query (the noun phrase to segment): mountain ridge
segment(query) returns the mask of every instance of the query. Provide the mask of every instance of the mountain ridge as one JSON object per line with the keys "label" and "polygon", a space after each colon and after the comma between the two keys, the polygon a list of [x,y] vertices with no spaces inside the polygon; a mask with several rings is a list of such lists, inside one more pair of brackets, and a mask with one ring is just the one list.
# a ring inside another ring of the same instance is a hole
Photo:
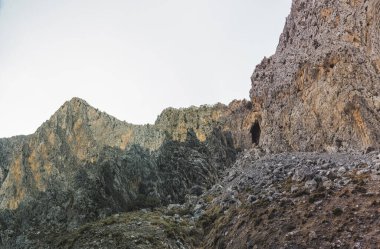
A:
{"label": "mountain ridge", "polygon": [[236,100],[227,105],[220,104],[180,109],[167,108],[159,116],[154,125],[133,125],[119,120],[88,105],[86,101],[76,98],[64,103],[60,109],[31,136],[0,140],[0,167],[3,173],[0,191],[0,246],[7,248],[203,248],[282,248],[286,249],[329,248],[379,248],[380,146],[380,77],[378,60],[380,56],[380,14],[380,0],[321,1],[293,0],[291,12],[287,20],[275,54],[263,60],[256,68],[251,78],[250,100]]}
{"label": "mountain ridge", "polygon": [[227,116],[234,111],[234,116],[239,105],[243,111],[240,115],[245,116],[244,109],[249,101],[235,102],[231,106],[232,112],[227,105],[219,104],[208,106],[194,107],[179,109],[169,108],[164,110],[154,125],[134,125],[120,120],[89,105],[85,100],[75,97],[70,100],[66,101],[51,117],[39,127],[35,133],[25,138],[18,154],[10,164],[8,174],[4,178],[0,190],[1,208],[17,209],[24,198],[33,196],[39,191],[46,191],[51,179],[59,178],[61,173],[69,164],[72,170],[84,164],[93,164],[99,161],[102,152],[106,147],[115,150],[125,151],[136,145],[151,152],[158,151],[164,145],[166,140],[177,141],[181,143],[186,143],[190,131],[194,132],[195,138],[202,143],[214,136],[214,129],[218,130],[224,140],[231,139],[231,147],[238,150],[244,149],[245,144],[250,144],[244,140],[249,139],[249,135],[239,136],[239,131],[231,133],[231,125],[225,121]]}

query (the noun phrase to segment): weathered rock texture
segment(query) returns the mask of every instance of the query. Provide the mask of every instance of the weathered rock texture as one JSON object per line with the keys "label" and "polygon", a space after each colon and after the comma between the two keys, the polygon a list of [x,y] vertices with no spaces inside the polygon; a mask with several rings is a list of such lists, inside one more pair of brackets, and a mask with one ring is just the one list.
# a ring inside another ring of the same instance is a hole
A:
{"label": "weathered rock texture", "polygon": [[228,106],[220,104],[182,109],[167,109],[159,116],[155,125],[134,125],[121,121],[94,108],[79,98],[73,98],[64,105],[31,136],[0,139],[0,167],[1,171],[0,206],[0,220],[11,234],[3,234],[2,239],[9,242],[8,247],[15,247],[13,234],[18,236],[26,229],[44,224],[54,230],[63,231],[114,213],[161,206],[171,203],[183,203],[187,194],[200,195],[217,181],[227,167],[233,164],[238,152],[252,145],[250,133],[251,106],[249,101],[235,101]]}
{"label": "weathered rock texture", "polygon": [[379,148],[380,144],[380,41],[380,0],[354,0],[322,1],[294,0],[290,15],[287,19],[276,53],[272,57],[264,59],[252,75],[252,87],[250,94],[255,110],[261,117],[261,135],[260,144],[271,151],[307,151],[322,150],[331,151],[353,149],[365,149],[369,147]]}
{"label": "weathered rock texture", "polygon": [[313,248],[379,248],[380,240],[378,227],[380,223],[380,216],[378,212],[380,191],[379,183],[380,163],[380,155],[378,150],[367,154],[355,153],[286,153],[262,156],[254,151],[248,151],[240,156],[223,181],[207,192],[199,202],[205,209],[204,215],[199,220],[204,229],[204,248],[282,248],[291,249],[298,248],[302,249]]}
{"label": "weathered rock texture", "polygon": [[0,139],[0,183],[2,184],[7,175],[8,175],[9,167],[11,163],[14,159],[17,154],[21,151],[21,147],[23,143],[27,138],[26,136],[18,136],[16,137],[8,138],[4,138]]}
{"label": "weathered rock texture", "polygon": [[[234,101],[227,106],[222,104],[181,109],[167,108],[158,118],[154,125],[133,125],[119,120],[95,109],[82,100],[75,98],[67,102],[31,136],[0,139],[0,247],[7,248],[269,248],[378,248],[380,244],[378,228],[380,223],[379,206],[380,154],[379,150],[380,132],[380,0],[349,0],[327,1],[295,0],[275,55],[262,61],[252,76],[251,101]],[[323,151],[340,153],[289,153],[289,151]],[[366,153],[349,151],[366,149]],[[275,155],[266,152],[287,152]]]}
{"label": "weathered rock texture", "polygon": [[170,136],[172,140],[185,141],[187,132],[190,129],[194,131],[199,141],[204,142],[212,133],[215,128],[219,129],[224,133],[229,135],[233,141],[234,147],[240,150],[249,149],[252,145],[252,139],[250,131],[251,127],[258,118],[256,114],[252,110],[252,105],[250,101],[244,100],[234,100],[227,106],[219,103],[213,106],[206,105],[199,107],[194,107],[178,109],[170,108],[163,111],[156,121],[155,126]]}

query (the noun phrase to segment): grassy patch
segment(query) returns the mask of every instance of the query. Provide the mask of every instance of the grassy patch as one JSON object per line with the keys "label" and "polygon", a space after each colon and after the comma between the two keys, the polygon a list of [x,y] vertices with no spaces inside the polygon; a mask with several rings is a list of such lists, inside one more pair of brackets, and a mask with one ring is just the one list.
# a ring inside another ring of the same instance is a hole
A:
{"label": "grassy patch", "polygon": [[201,225],[204,229],[208,228],[214,225],[214,223],[217,219],[223,215],[222,209],[218,206],[214,206],[206,211],[204,215],[201,217],[199,221]]}

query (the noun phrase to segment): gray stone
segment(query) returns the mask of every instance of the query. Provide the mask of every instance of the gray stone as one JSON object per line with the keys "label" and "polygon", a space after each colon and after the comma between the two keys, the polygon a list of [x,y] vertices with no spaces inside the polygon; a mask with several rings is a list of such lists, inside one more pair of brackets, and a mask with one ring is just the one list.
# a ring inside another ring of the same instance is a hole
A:
{"label": "gray stone", "polygon": [[311,180],[306,181],[304,186],[305,186],[306,189],[312,192],[316,190],[318,183],[313,179]]}

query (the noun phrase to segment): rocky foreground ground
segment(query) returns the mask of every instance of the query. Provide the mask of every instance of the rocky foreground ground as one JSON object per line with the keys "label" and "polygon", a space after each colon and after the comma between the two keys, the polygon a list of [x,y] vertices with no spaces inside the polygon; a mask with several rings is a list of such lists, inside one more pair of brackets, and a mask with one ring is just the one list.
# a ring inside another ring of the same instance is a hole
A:
{"label": "rocky foreground ground", "polygon": [[187,195],[185,203],[169,205],[161,208],[143,209],[133,212],[115,214],[111,216],[85,225],[62,234],[51,226],[29,230],[25,236],[18,239],[23,240],[23,248],[198,248],[353,248],[380,248],[380,151],[329,154],[325,153],[285,153],[273,155],[266,155],[257,148],[241,153],[232,168],[226,171],[222,181],[200,195]]}

